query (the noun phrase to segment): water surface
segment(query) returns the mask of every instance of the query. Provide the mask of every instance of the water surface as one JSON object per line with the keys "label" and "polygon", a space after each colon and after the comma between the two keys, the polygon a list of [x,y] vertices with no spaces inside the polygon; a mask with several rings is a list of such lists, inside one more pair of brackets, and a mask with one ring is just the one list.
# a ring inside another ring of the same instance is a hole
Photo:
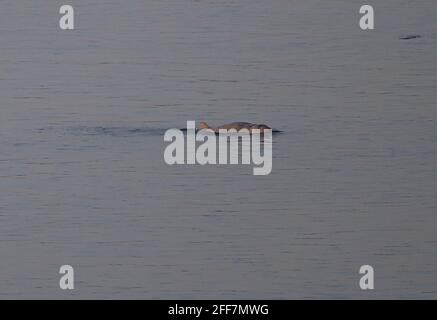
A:
{"label": "water surface", "polygon": [[[376,6],[376,30],[366,33],[358,28],[360,1],[282,0],[170,1],[70,1],[76,12],[76,31],[61,31],[58,26],[59,1],[0,1],[0,298],[151,298],[170,299],[207,298],[265,298],[269,299],[314,298],[437,298],[437,108],[437,26],[435,1],[385,1]],[[206,121],[212,125],[235,121],[263,122],[284,132],[274,136],[272,173],[267,176],[252,176],[252,166],[167,166],[163,160],[165,129],[185,127],[187,120]],[[371,292],[358,290],[359,266],[370,263],[376,271],[376,289]],[[72,264],[76,272],[76,290],[64,293],[58,287],[60,265]],[[421,35],[413,39],[400,39],[407,35]]]}

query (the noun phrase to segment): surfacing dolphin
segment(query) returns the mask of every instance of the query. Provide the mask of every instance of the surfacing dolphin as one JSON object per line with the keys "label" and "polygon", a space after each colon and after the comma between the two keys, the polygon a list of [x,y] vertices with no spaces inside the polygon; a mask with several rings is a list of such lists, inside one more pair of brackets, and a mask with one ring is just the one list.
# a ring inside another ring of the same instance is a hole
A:
{"label": "surfacing dolphin", "polygon": [[231,130],[229,129],[234,129],[238,131],[242,129],[246,129],[250,131],[252,134],[252,130],[256,129],[260,130],[261,134],[266,129],[271,129],[270,127],[264,124],[254,124],[247,122],[235,122],[215,127],[211,127],[205,122],[200,122],[199,127],[199,129],[208,129],[213,131],[218,134],[220,129]]}

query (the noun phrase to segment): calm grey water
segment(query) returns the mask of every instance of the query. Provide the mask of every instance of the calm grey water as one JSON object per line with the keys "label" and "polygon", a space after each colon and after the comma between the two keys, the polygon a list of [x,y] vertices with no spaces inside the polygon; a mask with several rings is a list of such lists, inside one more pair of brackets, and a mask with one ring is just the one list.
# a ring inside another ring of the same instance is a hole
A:
{"label": "calm grey water", "polygon": [[[258,298],[279,299],[304,298],[437,298],[437,34],[436,1],[387,1],[375,5],[376,30],[366,33],[358,28],[360,1],[225,0],[102,1],[71,0],[76,16],[76,31],[63,31],[58,28],[60,1],[2,0],[0,10],[0,298],[158,298],[162,299],[221,298]],[[207,121],[214,125],[234,121],[264,122],[285,132],[274,137],[272,174],[266,176],[252,176],[252,166],[168,166],[163,162],[164,130],[186,126],[186,120]],[[66,292],[59,289],[59,266],[69,264],[75,268],[76,290]],[[375,268],[375,291],[361,291],[358,285],[360,265],[369,264]],[[420,34],[422,38],[407,40],[398,39],[408,34]]]}

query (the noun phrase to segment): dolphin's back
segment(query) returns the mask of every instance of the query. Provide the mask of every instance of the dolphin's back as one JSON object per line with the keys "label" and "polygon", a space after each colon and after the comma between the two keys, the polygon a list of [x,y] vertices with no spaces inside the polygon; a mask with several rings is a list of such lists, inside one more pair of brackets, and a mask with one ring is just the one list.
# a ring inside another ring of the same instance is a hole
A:
{"label": "dolphin's back", "polygon": [[253,126],[253,124],[246,122],[234,122],[232,123],[231,123],[223,125],[217,127],[216,130],[223,129],[229,130],[230,129],[235,129],[239,130],[244,128],[249,129]]}

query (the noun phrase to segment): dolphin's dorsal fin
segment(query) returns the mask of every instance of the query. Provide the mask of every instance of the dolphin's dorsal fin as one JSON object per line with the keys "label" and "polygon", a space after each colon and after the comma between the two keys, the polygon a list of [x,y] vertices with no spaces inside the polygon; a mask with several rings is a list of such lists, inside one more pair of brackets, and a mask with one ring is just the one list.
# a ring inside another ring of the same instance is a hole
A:
{"label": "dolphin's dorsal fin", "polygon": [[200,122],[199,127],[201,129],[213,129],[205,122]]}

